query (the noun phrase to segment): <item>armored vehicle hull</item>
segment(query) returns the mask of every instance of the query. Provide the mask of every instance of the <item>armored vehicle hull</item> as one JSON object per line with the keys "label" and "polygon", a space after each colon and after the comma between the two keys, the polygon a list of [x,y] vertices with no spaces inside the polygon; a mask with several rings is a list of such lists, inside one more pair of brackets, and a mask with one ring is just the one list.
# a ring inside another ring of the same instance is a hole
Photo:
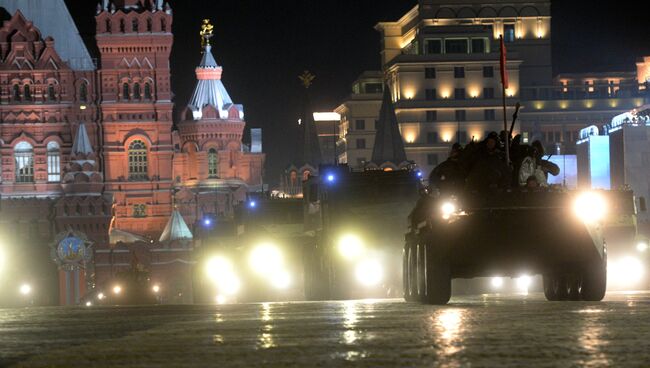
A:
{"label": "armored vehicle hull", "polygon": [[[505,192],[486,195],[468,195],[463,198],[424,197],[410,216],[410,230],[406,235],[403,260],[404,268],[404,294],[407,301],[420,301],[433,304],[446,304],[451,297],[451,279],[491,276],[518,276],[522,274],[542,274],[544,278],[544,290],[548,300],[601,300],[605,294],[607,253],[601,225],[597,218],[580,219],[580,211],[576,212],[576,201],[584,200],[577,193],[555,192]],[[590,217],[589,208],[585,208],[584,216]],[[600,209],[594,208],[591,214],[595,215]],[[598,204],[587,201],[587,207]],[[597,203],[597,194],[592,193]]]}

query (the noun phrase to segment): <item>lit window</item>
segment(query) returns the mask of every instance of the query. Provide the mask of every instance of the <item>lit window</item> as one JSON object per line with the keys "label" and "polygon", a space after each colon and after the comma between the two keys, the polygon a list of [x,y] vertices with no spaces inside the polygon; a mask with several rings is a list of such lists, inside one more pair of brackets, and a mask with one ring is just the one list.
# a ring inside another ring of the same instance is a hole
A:
{"label": "lit window", "polygon": [[214,148],[210,148],[208,152],[208,172],[209,178],[217,178],[218,176],[218,154],[217,152]]}
{"label": "lit window", "polygon": [[513,24],[505,24],[504,27],[504,34],[503,39],[504,37],[504,42],[514,42],[515,38],[515,25]]}
{"label": "lit window", "polygon": [[15,165],[15,174],[16,182],[21,183],[29,183],[34,181],[34,170],[33,151],[33,147],[29,143],[25,142],[21,142],[16,145],[14,149]]}
{"label": "lit window", "polygon": [[148,171],[147,148],[144,142],[140,140],[135,140],[129,145],[128,154],[128,158],[129,180],[146,180]]}
{"label": "lit window", "polygon": [[61,180],[60,157],[60,148],[57,142],[52,141],[48,143],[47,148],[47,162],[48,182],[58,182]]}

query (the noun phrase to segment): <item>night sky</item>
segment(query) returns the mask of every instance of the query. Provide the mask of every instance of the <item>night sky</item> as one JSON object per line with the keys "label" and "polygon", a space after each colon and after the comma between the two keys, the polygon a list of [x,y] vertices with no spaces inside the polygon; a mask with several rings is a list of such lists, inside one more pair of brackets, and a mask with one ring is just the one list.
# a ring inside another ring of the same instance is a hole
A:
{"label": "night sky", "polygon": [[[248,127],[263,127],[263,143],[267,158],[265,181],[273,185],[277,183],[281,170],[291,161],[292,145],[296,142],[302,90],[297,77],[306,68],[318,76],[310,90],[314,110],[330,111],[340,104],[349,93],[351,84],[363,70],[380,69],[379,34],[373,27],[377,22],[396,20],[417,4],[416,0],[388,1],[366,0],[327,1],[305,0],[281,1],[240,0],[228,1],[206,0],[172,0],[175,42],[171,58],[172,80],[177,108],[183,109],[194,87],[194,70],[200,59],[200,42],[198,34],[202,18],[211,18],[214,25],[213,52],[218,63],[224,67],[223,81],[233,101],[244,105]],[[650,54],[650,24],[637,2],[628,1],[601,1],[555,0],[552,9],[554,73],[614,70],[633,70],[636,57]],[[93,53],[95,0],[66,0],[82,34]]]}

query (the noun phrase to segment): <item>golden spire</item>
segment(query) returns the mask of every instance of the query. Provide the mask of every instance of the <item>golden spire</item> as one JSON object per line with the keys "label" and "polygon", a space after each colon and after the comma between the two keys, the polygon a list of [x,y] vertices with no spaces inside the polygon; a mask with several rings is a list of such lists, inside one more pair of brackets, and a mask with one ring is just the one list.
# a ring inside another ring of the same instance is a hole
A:
{"label": "golden spire", "polygon": [[210,44],[210,38],[212,38],[213,34],[213,27],[215,27],[211,24],[210,19],[204,19],[202,22],[200,34],[201,38],[201,43],[202,47],[209,46]]}
{"label": "golden spire", "polygon": [[306,89],[310,87],[312,83],[315,78],[315,76],[307,70],[305,70],[298,78],[301,80],[303,85]]}

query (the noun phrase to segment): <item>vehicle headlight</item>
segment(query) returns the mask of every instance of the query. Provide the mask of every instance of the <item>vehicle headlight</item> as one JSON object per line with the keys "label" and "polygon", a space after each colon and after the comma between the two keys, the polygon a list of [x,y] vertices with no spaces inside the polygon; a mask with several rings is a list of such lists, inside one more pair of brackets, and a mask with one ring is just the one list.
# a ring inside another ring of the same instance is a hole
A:
{"label": "vehicle headlight", "polygon": [[450,201],[446,202],[444,202],[441,207],[442,217],[446,220],[450,218],[457,210],[456,204]]}
{"label": "vehicle headlight", "polygon": [[592,223],[600,221],[604,219],[607,209],[606,202],[602,195],[594,192],[586,192],[579,195],[575,200],[573,208],[576,215],[579,219],[587,223]]}
{"label": "vehicle headlight", "polygon": [[253,271],[258,274],[264,276],[268,275],[277,270],[282,269],[283,265],[283,259],[281,251],[273,244],[261,244],[253,249],[250,255],[249,264]]}
{"label": "vehicle headlight", "polygon": [[275,273],[271,276],[271,283],[274,288],[279,289],[286,289],[290,286],[291,282],[291,278],[288,272],[284,270],[282,270]]}
{"label": "vehicle headlight", "polygon": [[358,281],[362,284],[366,286],[375,286],[379,284],[383,278],[383,267],[378,261],[374,260],[364,260],[358,264],[355,271],[355,275]]}
{"label": "vehicle headlight", "polygon": [[217,287],[223,294],[228,295],[234,295],[240,290],[241,286],[241,282],[237,276],[231,272],[223,275],[217,281]]}
{"label": "vehicle headlight", "polygon": [[633,287],[641,281],[645,273],[645,268],[643,262],[638,258],[630,256],[627,256],[620,259],[609,262],[607,271],[608,279],[608,283],[613,286],[626,287]]}
{"label": "vehicle headlight", "polygon": [[647,249],[648,251],[648,243],[645,241],[639,241],[636,247],[639,252],[645,252]]}
{"label": "vehicle headlight", "polygon": [[220,256],[216,256],[208,260],[205,271],[208,277],[213,281],[217,281],[225,275],[232,273],[233,269],[232,263],[226,258]]}
{"label": "vehicle headlight", "polygon": [[350,260],[358,257],[362,254],[364,247],[362,240],[358,236],[350,234],[347,234],[340,238],[338,245],[338,249],[340,254],[345,258]]}

